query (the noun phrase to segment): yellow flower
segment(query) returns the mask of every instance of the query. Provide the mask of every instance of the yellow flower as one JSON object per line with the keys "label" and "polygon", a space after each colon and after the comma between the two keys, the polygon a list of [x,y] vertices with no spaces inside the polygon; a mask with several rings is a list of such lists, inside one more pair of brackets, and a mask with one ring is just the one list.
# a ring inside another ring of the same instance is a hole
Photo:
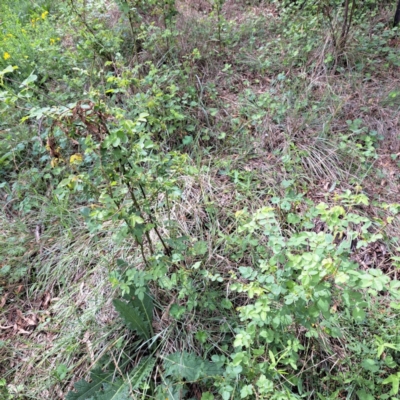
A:
{"label": "yellow flower", "polygon": [[55,44],[56,40],[52,38],[50,38],[50,44],[53,44],[51,45]]}
{"label": "yellow flower", "polygon": [[41,15],[41,18],[44,19],[45,19],[48,14],[48,11],[44,11]]}
{"label": "yellow flower", "polygon": [[4,60],[6,60],[10,58],[11,56],[8,52],[4,52],[3,56]]}

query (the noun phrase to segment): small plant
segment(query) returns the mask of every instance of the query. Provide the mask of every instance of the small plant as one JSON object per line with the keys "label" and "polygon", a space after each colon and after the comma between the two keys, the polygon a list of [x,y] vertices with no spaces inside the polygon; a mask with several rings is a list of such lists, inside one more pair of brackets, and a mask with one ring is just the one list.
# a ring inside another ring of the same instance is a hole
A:
{"label": "small plant", "polygon": [[[67,400],[81,400],[90,398],[97,399],[113,399],[118,398],[125,399],[137,391],[142,391],[149,396],[154,394],[158,400],[167,397],[173,399],[180,399],[187,391],[187,384],[201,381],[210,380],[222,373],[217,364],[203,359],[195,354],[186,352],[175,352],[171,354],[162,356],[160,361],[156,353],[163,348],[162,340],[154,335],[152,327],[154,305],[147,289],[146,292],[136,297],[127,294],[123,297],[129,301],[115,299],[113,303],[120,316],[128,329],[136,333],[141,343],[136,342],[130,354],[125,354],[123,358],[119,360],[118,364],[103,366],[101,364],[90,372],[90,382],[83,380],[75,383],[75,390],[67,395]],[[132,368],[132,360],[140,358],[139,362]],[[155,369],[156,363],[161,361],[163,367]],[[155,386],[153,381],[159,381]],[[130,291],[135,292],[133,286]],[[123,375],[116,378],[118,374]]]}
{"label": "small plant", "polygon": [[[366,318],[371,297],[377,296],[380,291],[386,291],[399,298],[398,286],[378,269],[360,270],[358,264],[351,260],[351,250],[355,242],[358,250],[382,238],[382,234],[370,234],[371,222],[366,218],[347,211],[341,206],[330,207],[323,203],[311,208],[300,216],[290,213],[292,206],[290,201],[276,201],[284,215],[278,214],[274,208],[268,207],[259,210],[245,224],[241,223],[238,232],[244,234],[242,241],[254,258],[254,265],[239,267],[239,274],[232,272],[232,279],[237,281],[230,286],[234,292],[245,293],[251,303],[239,307],[239,315],[245,326],[237,329],[233,345],[235,350],[229,359],[222,359],[225,368],[224,379],[219,382],[219,392],[223,399],[239,398],[235,393],[240,393],[240,398],[251,398],[255,396],[267,396],[272,399],[300,397],[292,392],[292,387],[296,387],[300,395],[306,393],[302,388],[310,379],[321,379],[311,366],[307,368],[299,363],[304,357],[311,345],[315,347],[322,338],[326,341],[342,338],[344,334],[338,323],[339,310],[356,324],[361,324]],[[287,214],[287,223],[293,223],[304,229],[288,236],[282,227]],[[316,219],[325,225],[325,230],[317,233],[313,230]],[[241,222],[249,216],[243,212],[237,215]],[[392,382],[394,375],[390,375],[382,384]],[[308,371],[306,375],[301,374],[304,369]],[[315,388],[316,382],[311,385]]]}

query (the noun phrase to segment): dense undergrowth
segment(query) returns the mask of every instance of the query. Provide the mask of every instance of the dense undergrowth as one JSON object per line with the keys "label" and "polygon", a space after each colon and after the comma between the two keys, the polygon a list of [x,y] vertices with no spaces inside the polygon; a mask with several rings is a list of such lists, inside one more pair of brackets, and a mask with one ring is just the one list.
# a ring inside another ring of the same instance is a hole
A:
{"label": "dense undergrowth", "polygon": [[1,244],[0,249],[0,399],[9,399],[353,399],[399,399],[400,331],[399,318],[400,214],[400,42],[397,28],[391,27],[395,2],[318,0],[311,2],[270,1],[70,0],[65,2],[6,0],[0,3],[0,219]]}

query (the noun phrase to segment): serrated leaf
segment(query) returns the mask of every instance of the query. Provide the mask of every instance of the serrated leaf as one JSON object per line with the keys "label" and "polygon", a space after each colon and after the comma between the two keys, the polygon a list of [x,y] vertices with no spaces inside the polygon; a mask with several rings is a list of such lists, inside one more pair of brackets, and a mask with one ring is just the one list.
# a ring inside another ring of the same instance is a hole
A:
{"label": "serrated leaf", "polygon": [[75,383],[74,386],[75,392],[70,391],[66,396],[66,400],[93,400],[95,395],[100,391],[105,383],[111,382],[114,375],[114,371],[108,371],[104,372],[99,369],[94,369],[91,373],[91,381],[90,383],[84,380],[81,380]]}
{"label": "serrated leaf", "polygon": [[378,371],[379,371],[380,368],[376,361],[372,359],[366,358],[368,359],[364,359],[361,364],[363,368],[374,373]]}
{"label": "serrated leaf", "polygon": [[[96,369],[91,372],[91,382],[81,380],[74,385],[76,392],[69,392],[65,400],[125,400],[129,398],[130,389],[136,389],[144,379],[150,376],[155,364],[156,359],[152,357],[142,358],[139,364],[131,370],[126,380],[120,378],[112,382],[115,375],[115,370],[103,372],[101,369]],[[127,362],[120,364],[120,368],[123,368]]]}
{"label": "serrated leaf", "polygon": [[141,361],[129,374],[130,378],[130,384],[132,388],[132,389],[136,389],[142,381],[148,377],[151,373],[155,365],[156,361],[156,359],[152,357],[149,357],[142,360]]}
{"label": "serrated leaf", "polygon": [[84,380],[80,380],[75,383],[74,386],[75,391],[71,391],[67,394],[66,399],[67,400],[89,400],[93,399],[93,396],[97,390],[100,390],[101,386],[101,384],[95,383],[88,383],[88,382]]}
{"label": "serrated leaf", "polygon": [[130,303],[126,303],[118,299],[114,299],[113,302],[115,308],[126,325],[130,330],[134,331],[141,337],[147,340],[151,338],[151,328],[149,323],[145,316],[140,312],[139,308],[135,307]]}
{"label": "serrated leaf", "polygon": [[187,381],[193,382],[203,378],[219,375],[221,374],[221,368],[216,364],[206,360],[192,353],[182,352],[176,352],[164,358],[165,376],[173,376],[176,380],[184,379]]}
{"label": "serrated leaf", "polygon": [[164,361],[165,375],[168,376],[172,376],[178,380],[182,379],[186,379],[188,381],[195,381],[199,379],[200,375],[200,370],[202,359],[199,360],[199,357],[192,353],[182,352],[177,352],[165,357]]}
{"label": "serrated leaf", "polygon": [[150,295],[148,290],[145,291],[142,301],[137,295],[134,299],[131,299],[129,303],[134,307],[139,309],[140,311],[144,316],[147,323],[151,326],[153,319],[153,312],[154,306],[153,301]]}
{"label": "serrated leaf", "polygon": [[166,399],[171,400],[181,400],[187,393],[187,389],[182,382],[176,382],[172,380],[167,378],[163,379],[162,384],[158,385],[157,390],[157,395],[156,400],[164,400]]}
{"label": "serrated leaf", "polygon": [[108,383],[104,384],[103,389],[104,391],[96,394],[93,398],[93,400],[126,400],[130,398],[129,393],[130,388],[128,382],[123,381],[121,378],[110,384]]}

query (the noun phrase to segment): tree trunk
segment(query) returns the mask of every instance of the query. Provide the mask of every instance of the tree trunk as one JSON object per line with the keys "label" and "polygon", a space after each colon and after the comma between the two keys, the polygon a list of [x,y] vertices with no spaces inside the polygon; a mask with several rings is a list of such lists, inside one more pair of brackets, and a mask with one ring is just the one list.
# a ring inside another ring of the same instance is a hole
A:
{"label": "tree trunk", "polygon": [[399,0],[397,6],[396,12],[395,14],[393,26],[395,27],[399,25],[400,21],[400,0]]}

